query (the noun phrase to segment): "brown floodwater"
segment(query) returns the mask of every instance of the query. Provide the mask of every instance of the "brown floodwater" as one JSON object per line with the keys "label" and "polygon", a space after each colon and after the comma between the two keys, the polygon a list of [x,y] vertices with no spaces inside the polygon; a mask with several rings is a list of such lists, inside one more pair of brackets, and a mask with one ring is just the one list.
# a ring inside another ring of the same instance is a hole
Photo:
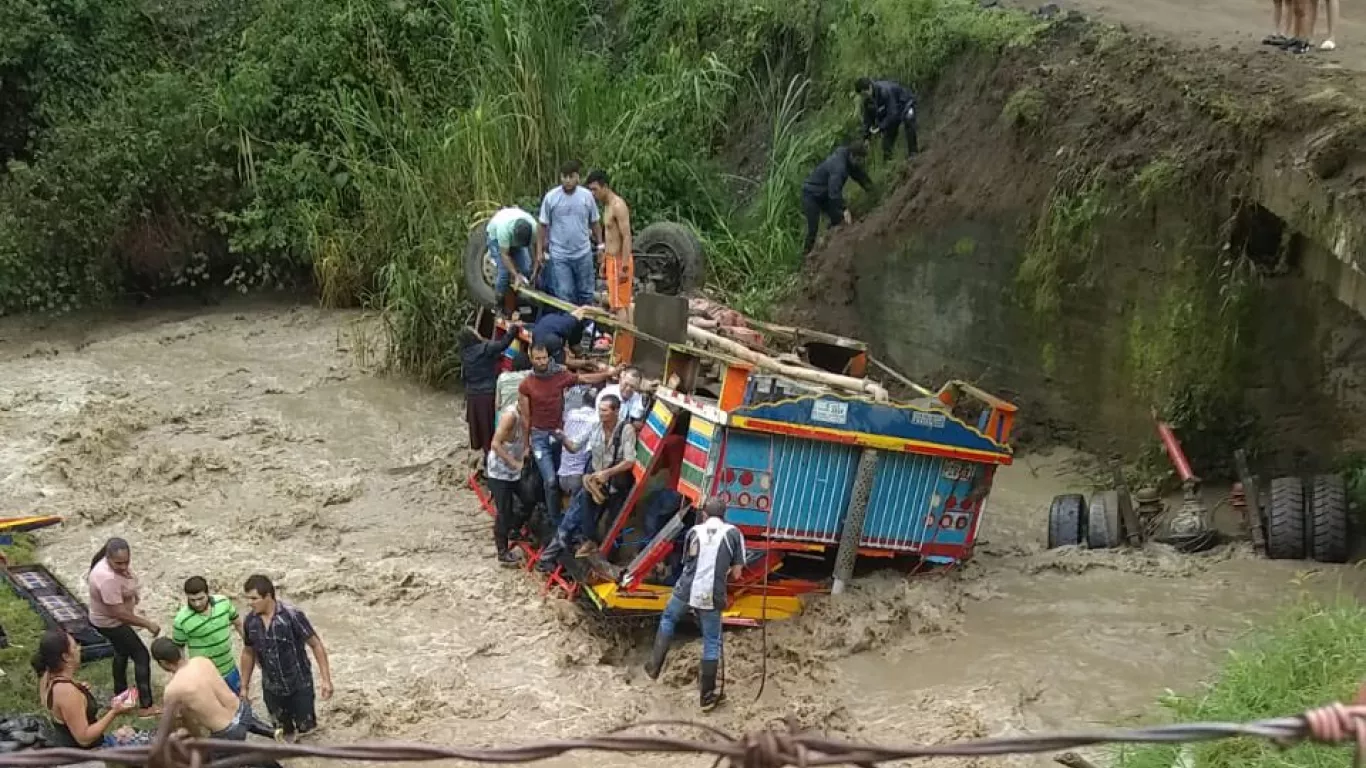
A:
{"label": "brown floodwater", "polygon": [[[638,671],[645,649],[594,629],[571,604],[543,597],[531,576],[495,568],[489,522],[464,484],[461,398],[380,374],[380,336],[374,321],[358,314],[255,301],[208,309],[162,309],[46,322],[12,318],[0,322],[0,503],[7,510],[66,515],[68,522],[40,534],[42,558],[79,595],[90,554],[111,534],[130,539],[147,611],[168,626],[184,578],[203,574],[219,591],[238,597],[245,577],[259,571],[274,577],[283,597],[307,611],[330,650],[337,694],[318,709],[327,739],[410,738],[465,744],[490,744],[587,734],[634,720],[695,716],[696,641],[679,645],[661,682],[652,684]],[[1088,486],[1075,467],[1087,457],[1057,451],[1024,457],[998,475],[976,560],[956,572],[910,578],[882,571],[859,581],[847,596],[820,599],[794,621],[727,634],[728,705],[706,719],[733,733],[787,716],[854,738],[909,742],[1119,722],[1148,712],[1165,688],[1192,690],[1236,638],[1301,590],[1358,593],[1364,580],[1354,569],[1265,561],[1240,544],[1186,557],[1155,547],[1143,552],[1043,551],[1046,510],[1053,494]],[[579,756],[550,761],[552,765],[706,765],[703,759]],[[754,701],[766,665],[764,695]]]}

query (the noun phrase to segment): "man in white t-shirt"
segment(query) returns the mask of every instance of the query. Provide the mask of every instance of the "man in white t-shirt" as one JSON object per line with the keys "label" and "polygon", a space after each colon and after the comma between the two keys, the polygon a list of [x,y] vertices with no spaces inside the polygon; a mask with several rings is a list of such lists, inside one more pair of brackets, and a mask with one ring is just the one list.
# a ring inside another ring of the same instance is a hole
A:
{"label": "man in white t-shirt", "polygon": [[638,421],[644,418],[646,413],[644,396],[639,390],[643,376],[637,367],[625,367],[619,375],[619,383],[610,385],[603,388],[598,395],[597,402],[601,406],[602,399],[609,395],[617,397],[622,403],[621,413],[628,421]]}
{"label": "man in white t-shirt", "polygon": [[578,405],[566,411],[563,427],[557,436],[561,442],[562,450],[558,471],[559,487],[571,497],[582,487],[582,478],[588,468],[591,459],[590,438],[599,424],[598,410],[590,388],[581,393]]}

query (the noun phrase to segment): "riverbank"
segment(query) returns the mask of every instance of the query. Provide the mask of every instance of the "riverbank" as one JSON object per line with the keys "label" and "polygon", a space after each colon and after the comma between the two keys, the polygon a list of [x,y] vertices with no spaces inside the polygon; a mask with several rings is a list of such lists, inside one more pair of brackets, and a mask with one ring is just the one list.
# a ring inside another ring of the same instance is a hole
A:
{"label": "riverbank", "polygon": [[[1325,602],[1303,596],[1268,625],[1243,639],[1230,653],[1205,693],[1191,688],[1166,695],[1159,701],[1163,709],[1177,722],[1214,721],[1239,722],[1290,715],[1333,702],[1351,703],[1366,672],[1366,608],[1353,598]],[[1288,752],[1264,740],[1220,741],[1189,747],[1194,768],[1283,768],[1290,766],[1345,768],[1353,763],[1350,748],[1300,744]],[[1182,751],[1179,747],[1153,746],[1116,751],[1116,768],[1171,768]]]}

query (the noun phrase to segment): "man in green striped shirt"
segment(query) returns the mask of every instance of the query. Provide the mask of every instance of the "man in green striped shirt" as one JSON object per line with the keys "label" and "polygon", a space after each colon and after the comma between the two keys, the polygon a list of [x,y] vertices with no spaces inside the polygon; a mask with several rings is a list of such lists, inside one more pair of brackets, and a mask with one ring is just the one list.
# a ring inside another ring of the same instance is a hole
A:
{"label": "man in green striped shirt", "polygon": [[240,696],[240,675],[233,651],[232,637],[233,629],[242,637],[242,619],[231,600],[221,595],[210,595],[206,581],[203,577],[195,576],[185,581],[184,588],[187,598],[187,605],[179,610],[173,621],[173,642],[186,649],[188,657],[204,656],[212,661],[231,689]]}

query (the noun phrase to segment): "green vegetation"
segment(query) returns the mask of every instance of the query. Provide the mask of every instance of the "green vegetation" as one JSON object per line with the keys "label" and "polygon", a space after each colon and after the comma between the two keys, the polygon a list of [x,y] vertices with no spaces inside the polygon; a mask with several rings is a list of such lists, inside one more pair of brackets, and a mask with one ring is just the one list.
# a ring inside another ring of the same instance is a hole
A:
{"label": "green vegetation", "polygon": [[[0,650],[0,669],[5,672],[0,678],[0,713],[39,712],[41,708],[37,692],[37,680],[31,668],[31,658],[45,629],[41,620],[28,603],[14,593],[6,584],[0,587],[0,626],[4,627],[9,643],[8,647]],[[12,545],[0,546],[0,551],[12,565],[34,563],[35,543],[31,535],[14,535]],[[79,678],[94,685],[97,691],[112,695],[112,683],[110,665],[106,662],[83,667]]]}
{"label": "green vegetation", "polygon": [[1020,263],[1017,281],[1034,316],[1044,326],[1054,326],[1061,315],[1067,293],[1087,286],[1089,270],[1094,264],[1093,257],[1100,242],[1100,220],[1113,211],[1115,204],[1108,189],[1104,166],[1096,166],[1069,179],[1063,174],[1051,191],[1038,218]]}
{"label": "green vegetation", "polygon": [[[4,669],[4,675],[0,677],[0,712],[7,713],[38,711],[37,682],[29,662],[44,628],[41,620],[28,604],[6,585],[0,587],[0,623],[7,635],[9,646],[0,650],[0,669]],[[33,542],[30,536],[16,535],[12,546],[0,547],[0,551],[13,564],[33,563]]]}
{"label": "green vegetation", "polygon": [[[1021,40],[1031,22],[1015,13],[979,10],[976,0],[644,0],[621,6],[594,0],[347,0],[336,3],[248,0],[244,3],[21,0],[0,37],[0,223],[0,313],[67,310],[114,301],[124,294],[186,290],[215,295],[314,280],[325,305],[366,305],[386,313],[391,363],[432,382],[453,372],[452,340],[463,315],[460,260],[470,228],[497,207],[514,202],[533,210],[565,159],[607,169],[632,205],[637,226],[665,218],[692,222],[708,243],[715,289],[746,310],[763,311],[799,264],[797,187],[804,173],[856,123],[851,79],[865,73],[898,77],[923,93],[956,55]],[[719,157],[746,140],[762,145],[764,156],[738,183]]]}
{"label": "green vegetation", "polygon": [[[1305,598],[1282,613],[1270,627],[1260,630],[1229,656],[1215,682],[1201,695],[1169,695],[1160,702],[1176,721],[1241,721],[1291,715],[1335,701],[1350,702],[1366,673],[1366,608],[1347,596],[1331,605]],[[1314,766],[1321,768],[1350,765],[1353,751],[1347,748],[1305,745],[1286,751],[1266,741],[1249,739],[1208,743],[1190,747],[1196,768],[1279,768],[1283,766]],[[1180,750],[1169,745],[1119,750],[1115,764],[1119,768],[1171,768]]]}
{"label": "green vegetation", "polygon": [[[1125,311],[1123,367],[1125,386],[1152,406],[1181,434],[1187,456],[1206,478],[1230,468],[1233,446],[1254,449],[1259,427],[1244,402],[1239,377],[1251,361],[1244,335],[1256,319],[1251,315],[1261,284],[1258,270],[1230,237],[1239,213],[1223,214],[1243,179],[1225,174],[1215,185],[1190,157],[1169,149],[1155,153],[1141,165],[1116,168],[1106,160],[1078,156],[1064,167],[1033,224],[1016,275],[1016,290],[1043,338],[1039,360],[1046,373],[1056,374],[1058,344],[1066,343],[1064,318],[1087,306],[1093,288],[1115,254],[1135,254],[1135,243],[1144,243],[1167,277],[1158,291],[1139,296]],[[1170,464],[1155,439],[1141,464],[1144,477],[1170,475]],[[1009,99],[1002,119],[1015,103],[1028,101],[1026,86]]]}
{"label": "green vegetation", "polygon": [[1023,131],[1027,131],[1041,122],[1044,118],[1047,105],[1046,97],[1041,89],[1031,86],[1023,86],[1012,93],[1002,108],[1001,119],[1005,124]]}

